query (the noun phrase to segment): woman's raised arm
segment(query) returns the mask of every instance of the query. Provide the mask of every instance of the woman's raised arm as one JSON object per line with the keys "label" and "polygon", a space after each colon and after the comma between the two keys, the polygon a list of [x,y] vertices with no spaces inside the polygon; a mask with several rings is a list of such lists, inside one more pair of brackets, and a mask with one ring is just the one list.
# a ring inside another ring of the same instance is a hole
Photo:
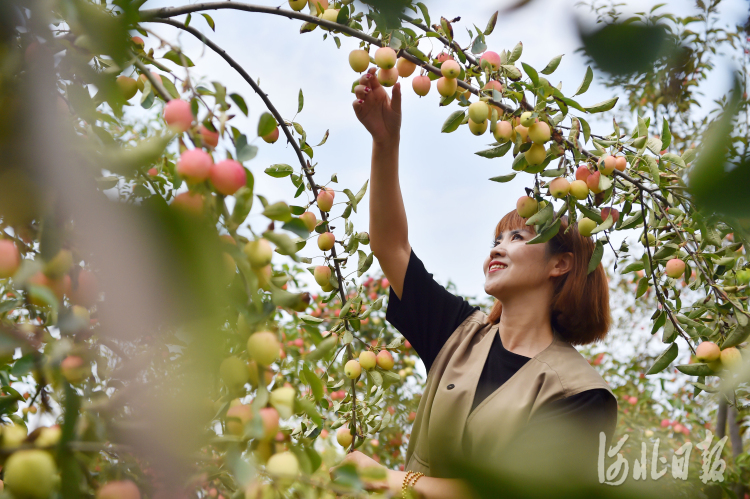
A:
{"label": "woman's raised arm", "polygon": [[401,118],[401,102],[400,83],[395,83],[391,99],[385,89],[378,81],[375,72],[375,68],[371,68],[360,80],[360,84],[355,87],[356,101],[352,104],[356,115],[370,133],[373,139],[370,185],[370,224],[369,228],[371,248],[391,286],[398,297],[402,296],[403,285],[411,250],[408,238],[407,221],[398,176],[398,166]]}

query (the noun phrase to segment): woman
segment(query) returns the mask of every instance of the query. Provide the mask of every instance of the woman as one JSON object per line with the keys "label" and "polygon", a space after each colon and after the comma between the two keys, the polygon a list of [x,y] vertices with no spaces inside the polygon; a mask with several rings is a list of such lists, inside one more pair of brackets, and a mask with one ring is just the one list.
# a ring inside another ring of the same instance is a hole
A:
{"label": "woman", "polygon": [[[536,233],[515,210],[505,216],[497,226],[491,248],[483,265],[486,292],[497,299],[489,317],[435,282],[409,245],[406,216],[398,180],[398,156],[401,113],[400,84],[394,85],[391,100],[371,69],[355,89],[354,112],[373,138],[370,196],[370,246],[391,286],[386,318],[408,339],[424,362],[429,374],[406,453],[405,471],[387,470],[387,479],[375,486],[400,491],[407,470],[423,472],[414,489],[425,498],[466,497],[455,460],[467,460],[491,472],[521,471],[529,463],[571,471],[569,464],[586,479],[596,479],[601,432],[609,446],[617,417],[617,402],[607,384],[573,346],[604,339],[610,323],[607,281],[601,264],[589,275],[586,270],[595,245],[572,228],[565,235],[566,219],[557,236],[545,244],[526,244]],[[363,466],[380,466],[361,452],[353,452],[344,461]]]}

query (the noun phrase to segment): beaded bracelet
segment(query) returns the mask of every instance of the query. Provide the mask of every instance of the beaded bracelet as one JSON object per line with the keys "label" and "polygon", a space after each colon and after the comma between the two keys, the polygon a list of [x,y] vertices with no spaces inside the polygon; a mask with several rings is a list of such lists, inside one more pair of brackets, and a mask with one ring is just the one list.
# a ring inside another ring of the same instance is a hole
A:
{"label": "beaded bracelet", "polygon": [[416,483],[424,474],[420,472],[409,471],[406,475],[402,487],[402,499],[406,499],[406,493],[407,487],[413,488]]}

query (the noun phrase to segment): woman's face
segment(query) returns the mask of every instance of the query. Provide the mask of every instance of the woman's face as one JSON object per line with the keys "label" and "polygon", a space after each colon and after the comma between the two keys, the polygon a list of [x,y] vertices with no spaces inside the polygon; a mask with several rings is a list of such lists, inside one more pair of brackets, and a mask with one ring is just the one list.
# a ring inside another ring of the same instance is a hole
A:
{"label": "woman's face", "polygon": [[560,260],[557,254],[550,257],[547,253],[547,243],[537,244],[525,244],[536,235],[527,229],[515,229],[500,233],[484,262],[483,268],[485,276],[485,292],[501,301],[506,297],[516,297],[528,290],[537,289],[550,283],[550,277],[563,274],[559,268]]}

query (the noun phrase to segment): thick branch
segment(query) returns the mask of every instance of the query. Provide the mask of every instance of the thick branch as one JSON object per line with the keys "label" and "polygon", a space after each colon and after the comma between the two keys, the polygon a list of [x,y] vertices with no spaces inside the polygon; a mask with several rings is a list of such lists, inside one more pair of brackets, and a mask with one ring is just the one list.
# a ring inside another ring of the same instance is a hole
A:
{"label": "thick branch", "polygon": [[[438,35],[438,39],[445,45],[451,47],[455,50],[461,52],[472,65],[479,66],[479,65],[475,58],[464,51],[455,41],[449,42],[446,38],[441,35]],[[418,22],[414,19],[406,15],[401,15],[400,17],[408,22],[413,25],[421,29],[426,32],[438,33],[429,27]]]}

